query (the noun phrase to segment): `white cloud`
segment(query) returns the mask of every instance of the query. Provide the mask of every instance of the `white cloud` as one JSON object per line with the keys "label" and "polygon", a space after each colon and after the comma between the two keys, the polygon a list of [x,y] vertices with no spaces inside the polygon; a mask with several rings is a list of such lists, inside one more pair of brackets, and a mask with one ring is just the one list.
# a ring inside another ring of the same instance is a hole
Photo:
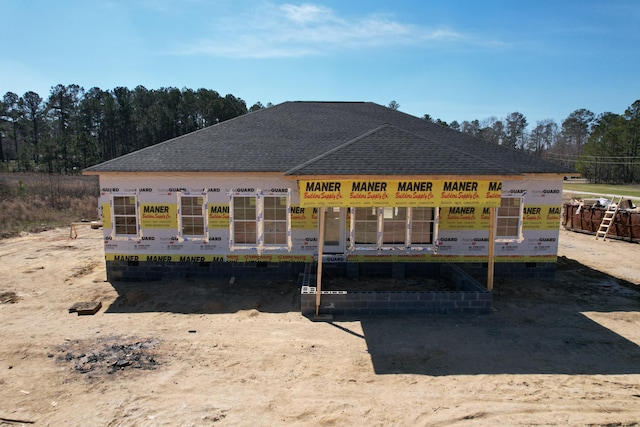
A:
{"label": "white cloud", "polygon": [[284,17],[297,23],[311,23],[323,21],[331,21],[335,20],[334,13],[331,9],[321,6],[310,4],[304,4],[300,6],[289,4],[284,4],[278,8],[284,12]]}
{"label": "white cloud", "polygon": [[448,28],[431,28],[418,26],[398,21],[389,16],[375,14],[352,18],[341,17],[333,9],[320,5],[308,3],[275,5],[271,3],[266,3],[246,14],[233,17],[227,16],[213,23],[211,36],[201,39],[173,52],[188,55],[206,55],[237,58],[274,58],[320,56],[335,52],[341,52],[369,48],[417,46],[427,47],[449,42],[476,44],[470,37]]}

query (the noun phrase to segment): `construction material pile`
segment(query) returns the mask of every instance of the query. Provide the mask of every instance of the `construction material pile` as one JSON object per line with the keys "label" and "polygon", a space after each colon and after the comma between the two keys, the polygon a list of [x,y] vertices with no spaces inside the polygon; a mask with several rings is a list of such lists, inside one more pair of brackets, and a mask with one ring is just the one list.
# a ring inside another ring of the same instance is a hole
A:
{"label": "construction material pile", "polygon": [[640,242],[640,208],[629,199],[620,198],[618,201],[604,197],[589,199],[573,199],[569,202],[564,204],[563,211],[562,224],[566,229],[589,233],[596,235],[602,228],[603,220],[607,221],[607,212],[614,212],[613,217],[607,227],[606,237],[631,241]]}

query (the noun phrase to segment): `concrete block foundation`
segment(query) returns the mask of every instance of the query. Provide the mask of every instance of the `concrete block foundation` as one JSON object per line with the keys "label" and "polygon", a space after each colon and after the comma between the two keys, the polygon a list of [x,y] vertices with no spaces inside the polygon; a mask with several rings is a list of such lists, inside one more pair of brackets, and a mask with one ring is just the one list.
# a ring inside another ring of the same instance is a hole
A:
{"label": "concrete block foundation", "polygon": [[241,263],[227,262],[179,262],[127,261],[107,261],[107,281],[156,281],[168,279],[179,279],[183,278],[196,279],[224,279],[228,280],[232,277],[239,279],[295,280],[304,270],[306,264],[300,263],[245,262]]}
{"label": "concrete block foundation", "polygon": [[[318,314],[325,315],[348,316],[431,314],[489,314],[492,306],[492,293],[483,286],[475,279],[455,264],[442,264],[438,266],[440,276],[456,286],[454,291],[321,291],[321,302]],[[301,311],[304,316],[314,316],[316,308],[316,283],[315,270],[311,268],[306,268],[301,291]]]}

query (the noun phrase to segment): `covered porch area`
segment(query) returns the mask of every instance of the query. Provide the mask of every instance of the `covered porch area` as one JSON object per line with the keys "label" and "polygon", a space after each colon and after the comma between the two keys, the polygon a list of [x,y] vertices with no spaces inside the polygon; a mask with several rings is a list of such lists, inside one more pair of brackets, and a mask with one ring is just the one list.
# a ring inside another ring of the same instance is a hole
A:
{"label": "covered porch area", "polygon": [[[314,264],[310,264],[305,271],[301,297],[303,314],[316,316],[333,315],[436,313],[488,313],[491,308],[491,293],[494,271],[494,244],[487,244],[487,253],[479,256],[475,252],[472,257],[440,255],[437,250],[442,243],[438,233],[441,208],[452,209],[462,217],[477,210],[487,215],[486,227],[475,230],[486,235],[487,242],[494,242],[496,234],[496,212],[501,203],[502,181],[467,177],[457,180],[435,179],[428,177],[411,177],[407,179],[375,176],[366,178],[338,177],[331,179],[299,179],[298,186],[301,206],[318,209],[318,248]],[[426,286],[422,289],[395,289],[390,291],[363,286],[366,281],[386,276],[399,280],[409,277],[439,277],[452,285],[446,290],[435,290]],[[482,284],[458,265],[472,260],[487,266],[486,286]],[[350,283],[347,289],[326,289],[325,269],[331,278],[338,275],[357,280]],[[468,220],[480,224],[471,215]]]}

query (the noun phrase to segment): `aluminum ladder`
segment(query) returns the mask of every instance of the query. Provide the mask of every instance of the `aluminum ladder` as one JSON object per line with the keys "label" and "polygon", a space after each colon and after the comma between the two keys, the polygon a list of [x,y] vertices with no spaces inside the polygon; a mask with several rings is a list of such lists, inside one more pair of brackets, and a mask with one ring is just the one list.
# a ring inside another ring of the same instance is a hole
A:
{"label": "aluminum ladder", "polygon": [[604,242],[608,233],[610,227],[613,223],[615,216],[618,211],[623,198],[623,196],[618,196],[616,203],[616,198],[614,195],[611,202],[607,207],[604,213],[602,220],[596,233],[596,241],[600,236]]}

